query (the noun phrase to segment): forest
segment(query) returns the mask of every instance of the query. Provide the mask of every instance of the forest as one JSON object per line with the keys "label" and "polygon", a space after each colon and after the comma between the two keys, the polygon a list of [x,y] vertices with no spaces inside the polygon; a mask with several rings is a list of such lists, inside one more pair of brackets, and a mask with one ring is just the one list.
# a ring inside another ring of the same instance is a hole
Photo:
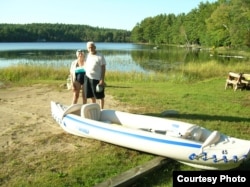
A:
{"label": "forest", "polygon": [[250,0],[219,0],[213,3],[205,2],[201,2],[197,8],[192,9],[189,13],[185,14],[183,13],[178,15],[172,14],[160,14],[154,17],[147,17],[135,25],[132,31],[94,27],[86,25],[52,24],[41,24],[37,23],[29,24],[0,24],[0,42],[35,42],[39,41],[54,42],[85,42],[91,40],[98,42],[124,42],[143,43],[159,45],[164,44],[171,45],[198,46],[219,47],[223,46],[233,48],[250,48]]}
{"label": "forest", "polygon": [[250,0],[218,0],[217,2],[211,3],[208,2],[199,4],[198,8],[191,9],[190,13],[177,15],[172,14],[164,15],[159,15],[155,17],[148,17],[143,20],[134,27],[131,33],[131,41],[136,42],[160,44],[192,45],[199,45],[213,47],[218,47],[223,46],[228,47],[241,48],[250,47]]}
{"label": "forest", "polygon": [[48,24],[33,23],[31,24],[0,24],[0,42],[79,42],[90,41],[90,40],[98,42],[130,42],[130,38],[131,32],[123,30],[116,29],[112,29],[93,27],[86,25],[81,25],[59,24]]}

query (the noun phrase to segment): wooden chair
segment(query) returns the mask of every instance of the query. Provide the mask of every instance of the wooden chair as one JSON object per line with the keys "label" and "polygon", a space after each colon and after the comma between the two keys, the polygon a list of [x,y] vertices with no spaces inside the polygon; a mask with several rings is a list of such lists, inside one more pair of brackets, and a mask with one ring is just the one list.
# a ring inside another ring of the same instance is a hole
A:
{"label": "wooden chair", "polygon": [[247,80],[249,74],[239,73],[229,72],[229,74],[226,80],[225,89],[227,89],[229,87],[233,88],[234,92],[235,91],[238,89],[242,90],[248,86],[249,86],[250,83],[249,82],[250,80]]}

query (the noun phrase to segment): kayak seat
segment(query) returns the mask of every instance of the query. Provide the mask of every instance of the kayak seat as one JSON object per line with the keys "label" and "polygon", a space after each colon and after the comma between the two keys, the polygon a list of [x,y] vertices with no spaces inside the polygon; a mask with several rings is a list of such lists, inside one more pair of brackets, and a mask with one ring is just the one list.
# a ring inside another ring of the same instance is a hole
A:
{"label": "kayak seat", "polygon": [[62,116],[63,117],[64,117],[68,114],[73,114],[80,115],[80,111],[82,106],[82,104],[73,104],[69,106],[65,109],[65,110]]}
{"label": "kayak seat", "polygon": [[85,118],[99,121],[100,120],[101,112],[100,105],[96,103],[91,103],[87,104],[84,104],[81,108],[81,117]]}

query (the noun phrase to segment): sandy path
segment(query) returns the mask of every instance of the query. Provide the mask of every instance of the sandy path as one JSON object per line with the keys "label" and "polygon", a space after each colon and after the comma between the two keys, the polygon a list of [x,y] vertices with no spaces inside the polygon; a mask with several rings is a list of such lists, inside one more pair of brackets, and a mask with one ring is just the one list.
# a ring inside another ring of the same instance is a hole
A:
{"label": "sandy path", "polygon": [[[1,113],[0,122],[0,152],[4,152],[4,156],[11,157],[13,156],[21,158],[39,155],[43,152],[54,150],[71,150],[75,148],[75,144],[86,146],[86,141],[81,141],[81,138],[77,138],[64,132],[53,119],[50,112],[50,100],[61,102],[68,105],[71,103],[72,91],[64,88],[57,88],[44,85],[34,85],[27,87],[20,87],[0,88],[0,115]],[[119,104],[110,96],[106,94],[105,108],[115,108],[124,110],[124,107]],[[54,142],[59,136],[62,142]]]}

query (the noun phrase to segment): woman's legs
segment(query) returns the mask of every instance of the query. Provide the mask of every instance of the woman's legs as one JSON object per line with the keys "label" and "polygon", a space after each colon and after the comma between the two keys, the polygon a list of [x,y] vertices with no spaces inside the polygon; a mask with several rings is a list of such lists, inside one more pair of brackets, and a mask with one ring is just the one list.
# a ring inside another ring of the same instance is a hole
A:
{"label": "woman's legs", "polygon": [[73,95],[72,104],[77,104],[80,92],[80,90],[81,86],[79,82],[75,81],[73,83]]}
{"label": "woman's legs", "polygon": [[87,98],[85,97],[84,86],[83,84],[82,87],[82,98],[83,104],[86,104],[87,102]]}

